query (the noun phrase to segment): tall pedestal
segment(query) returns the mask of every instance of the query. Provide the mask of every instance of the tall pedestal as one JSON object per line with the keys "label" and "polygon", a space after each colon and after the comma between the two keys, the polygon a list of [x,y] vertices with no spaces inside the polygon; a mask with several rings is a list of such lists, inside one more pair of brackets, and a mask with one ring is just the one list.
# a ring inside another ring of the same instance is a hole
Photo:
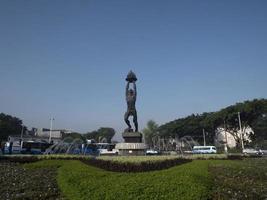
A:
{"label": "tall pedestal", "polygon": [[142,143],[142,134],[138,132],[125,132],[122,134],[122,138],[123,136],[125,142],[123,143],[118,143],[115,148],[119,150],[119,155],[126,156],[130,156],[145,155],[145,151],[147,148],[145,144],[146,143]]}
{"label": "tall pedestal", "polygon": [[139,132],[124,132],[123,134],[122,132],[122,136],[124,139],[125,143],[142,143],[142,134]]}

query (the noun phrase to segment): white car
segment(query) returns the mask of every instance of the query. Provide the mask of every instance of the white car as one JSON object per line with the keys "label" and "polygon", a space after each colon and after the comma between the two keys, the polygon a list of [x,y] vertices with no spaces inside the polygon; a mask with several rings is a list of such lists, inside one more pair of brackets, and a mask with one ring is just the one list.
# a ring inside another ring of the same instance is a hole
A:
{"label": "white car", "polygon": [[261,154],[260,151],[252,148],[245,148],[247,149],[243,149],[243,154],[247,154],[248,156],[248,154],[255,155],[260,155]]}
{"label": "white car", "polygon": [[267,155],[267,150],[260,149],[259,152],[261,155]]}
{"label": "white car", "polygon": [[146,150],[146,155],[158,155],[159,153],[159,152],[155,150],[149,149],[150,150]]}
{"label": "white car", "polygon": [[102,155],[118,155],[119,153],[120,152],[116,149],[109,150],[107,149],[99,149],[99,154]]}
{"label": "white car", "polygon": [[117,149],[115,149],[115,144],[103,143],[96,143],[97,147],[98,147],[99,155],[117,155],[119,154],[119,150]]}

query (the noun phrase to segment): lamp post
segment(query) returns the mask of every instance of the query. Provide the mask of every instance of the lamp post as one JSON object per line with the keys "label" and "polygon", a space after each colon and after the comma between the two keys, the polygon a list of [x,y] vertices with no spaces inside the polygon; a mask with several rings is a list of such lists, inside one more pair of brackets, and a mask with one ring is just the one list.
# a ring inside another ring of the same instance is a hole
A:
{"label": "lamp post", "polygon": [[21,133],[20,140],[20,145],[22,146],[23,137],[24,125],[22,125]]}
{"label": "lamp post", "polygon": [[226,131],[226,124],[224,119],[224,126],[225,140],[225,152],[227,155],[228,151],[228,145],[227,147],[228,143]]}
{"label": "lamp post", "polygon": [[51,143],[52,127],[54,118],[52,116],[50,119],[50,128],[49,139],[49,143]]}
{"label": "lamp post", "polygon": [[203,127],[203,136],[204,142],[204,146],[206,146],[205,131]]}
{"label": "lamp post", "polygon": [[244,149],[243,137],[242,124],[241,123],[240,112],[238,112],[238,117],[239,123],[240,133],[241,145],[243,151]]}
{"label": "lamp post", "polygon": [[21,137],[20,138],[22,142],[23,134],[24,124],[23,126],[22,124],[21,135]]}

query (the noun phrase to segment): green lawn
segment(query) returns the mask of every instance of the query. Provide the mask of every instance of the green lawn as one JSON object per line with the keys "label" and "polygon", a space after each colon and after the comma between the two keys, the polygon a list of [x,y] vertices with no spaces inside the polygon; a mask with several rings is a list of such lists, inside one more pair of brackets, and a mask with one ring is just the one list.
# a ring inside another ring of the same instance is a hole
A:
{"label": "green lawn", "polygon": [[266,200],[267,198],[267,158],[261,159],[258,158],[254,159],[244,159],[243,161],[239,161],[222,163],[215,163],[208,168],[213,179],[213,199],[253,199],[261,200],[259,199]]}
{"label": "green lawn", "polygon": [[[31,169],[47,167],[58,167],[57,181],[60,189],[65,197],[72,200],[87,199],[114,199],[118,200],[131,199],[140,199],[144,200],[149,199],[198,199],[251,199],[249,187],[253,187],[253,183],[250,182],[250,185],[243,184],[244,180],[248,180],[253,179],[257,183],[253,193],[260,193],[257,199],[265,199],[267,178],[266,169],[267,163],[267,159],[249,159],[241,161],[219,160],[195,160],[189,163],[170,168],[166,170],[138,173],[124,173],[110,172],[89,166],[77,160],[45,160],[30,164],[25,164],[26,168]],[[257,165],[257,172],[252,168]],[[243,195],[236,195],[241,192]]]}
{"label": "green lawn", "polygon": [[211,181],[207,170],[209,162],[205,161],[194,161],[190,163],[182,165],[165,170],[141,173],[121,173],[109,172],[83,164],[79,161],[47,160],[27,165],[28,168],[33,168],[53,166],[59,167],[57,181],[58,179],[59,186],[65,196],[69,199],[154,199],[206,199],[210,194],[210,186]]}

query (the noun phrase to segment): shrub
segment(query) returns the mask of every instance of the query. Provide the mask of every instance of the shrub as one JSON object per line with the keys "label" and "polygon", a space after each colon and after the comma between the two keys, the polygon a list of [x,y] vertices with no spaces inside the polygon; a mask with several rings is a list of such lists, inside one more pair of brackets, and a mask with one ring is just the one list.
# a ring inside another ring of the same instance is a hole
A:
{"label": "shrub", "polygon": [[192,160],[186,159],[171,159],[155,161],[143,161],[138,163],[128,162],[121,162],[109,160],[93,159],[87,159],[85,160],[81,160],[85,163],[108,171],[121,172],[141,172],[157,170],[167,169],[174,166],[186,163],[191,161]]}
{"label": "shrub", "polygon": [[228,154],[228,159],[231,160],[242,160],[243,159],[243,155],[241,154]]}
{"label": "shrub", "polygon": [[1,156],[0,159],[0,161],[6,161],[18,163],[28,163],[35,162],[41,160],[36,156]]}
{"label": "shrub", "polygon": [[110,160],[97,159],[92,157],[79,156],[59,155],[55,155],[51,156],[6,156],[0,157],[0,159],[18,163],[29,163],[38,161],[43,160],[77,160],[81,161],[86,164],[94,166],[108,171],[123,172],[142,172],[149,171],[166,169],[174,166],[186,163],[191,161],[190,159],[186,159],[178,158],[175,157],[171,159],[158,159],[160,160],[154,159],[150,160],[151,157],[148,157],[147,160],[144,160],[140,162],[122,162]]}

